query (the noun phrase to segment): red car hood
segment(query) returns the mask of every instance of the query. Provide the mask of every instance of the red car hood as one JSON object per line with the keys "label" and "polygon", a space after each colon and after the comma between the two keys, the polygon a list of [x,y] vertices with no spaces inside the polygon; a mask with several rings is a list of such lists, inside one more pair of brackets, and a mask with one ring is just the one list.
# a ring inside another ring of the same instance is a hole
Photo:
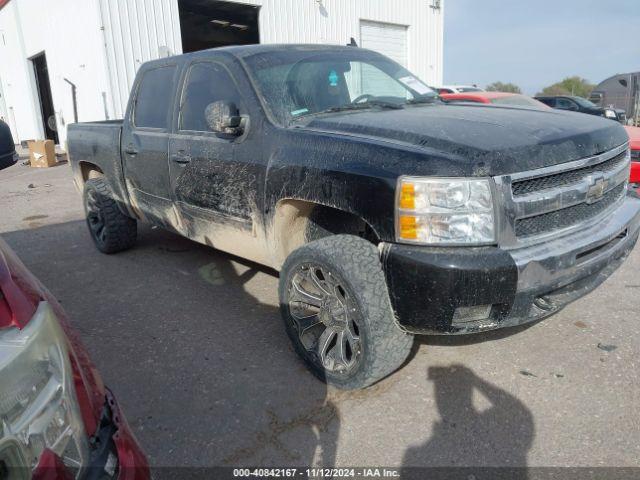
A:
{"label": "red car hood", "polygon": [[[58,320],[68,339],[70,346],[70,359],[74,374],[74,381],[77,395],[87,434],[91,436],[95,433],[105,400],[105,388],[101,378],[80,340],[79,335],[73,327],[61,306],[54,297],[24,265],[10,247],[0,238],[0,269],[5,277],[9,274],[14,284],[24,293],[31,303],[37,305],[41,300],[49,303],[54,311]],[[2,262],[3,256],[6,263]]]}
{"label": "red car hood", "polygon": [[626,126],[625,127],[630,140],[630,150],[640,150],[640,127]]}

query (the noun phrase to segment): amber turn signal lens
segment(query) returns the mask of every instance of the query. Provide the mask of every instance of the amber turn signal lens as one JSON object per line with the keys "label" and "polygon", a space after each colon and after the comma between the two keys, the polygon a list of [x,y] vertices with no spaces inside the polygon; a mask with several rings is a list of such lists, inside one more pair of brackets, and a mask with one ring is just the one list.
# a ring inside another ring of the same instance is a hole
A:
{"label": "amber turn signal lens", "polygon": [[418,238],[418,231],[417,218],[413,216],[403,216],[405,215],[399,217],[399,222],[400,238],[405,239],[414,240]]}
{"label": "amber turn signal lens", "polygon": [[403,183],[401,188],[400,199],[400,209],[411,210],[415,209],[415,188],[414,184],[410,183]]}

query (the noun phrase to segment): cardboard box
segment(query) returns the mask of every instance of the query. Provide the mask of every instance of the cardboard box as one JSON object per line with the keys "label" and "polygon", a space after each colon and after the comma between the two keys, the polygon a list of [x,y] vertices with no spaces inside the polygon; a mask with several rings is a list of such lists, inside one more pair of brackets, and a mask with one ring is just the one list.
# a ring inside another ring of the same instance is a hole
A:
{"label": "cardboard box", "polygon": [[37,141],[32,141],[28,142],[29,153],[30,157],[30,166],[34,168],[46,168],[55,166],[57,162],[55,152],[55,143],[51,140],[39,140]]}

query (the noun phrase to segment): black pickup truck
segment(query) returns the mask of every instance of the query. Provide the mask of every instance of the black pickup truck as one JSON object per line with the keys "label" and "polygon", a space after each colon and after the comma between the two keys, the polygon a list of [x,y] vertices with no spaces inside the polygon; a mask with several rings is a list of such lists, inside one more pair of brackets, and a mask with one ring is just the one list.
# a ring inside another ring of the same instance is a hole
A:
{"label": "black pickup truck", "polygon": [[611,108],[603,108],[582,97],[576,96],[536,96],[535,99],[553,108],[599,116],[618,121],[626,125],[626,115],[624,110]]}
{"label": "black pickup truck", "polygon": [[280,272],[279,298],[286,329],[297,351],[315,375],[340,388],[362,388],[395,371],[409,355],[414,334],[454,334],[478,332],[540,320],[594,289],[617,268],[636,243],[640,226],[640,199],[628,192],[629,154],[627,134],[618,123],[591,116],[504,106],[447,104],[410,72],[382,55],[355,47],[258,45],[217,49],[149,62],[140,68],[124,120],[70,125],[68,143],[75,184],[82,190],[89,229],[99,250],[110,254],[134,246],[138,219],[165,227],[196,241],[274,268]]}

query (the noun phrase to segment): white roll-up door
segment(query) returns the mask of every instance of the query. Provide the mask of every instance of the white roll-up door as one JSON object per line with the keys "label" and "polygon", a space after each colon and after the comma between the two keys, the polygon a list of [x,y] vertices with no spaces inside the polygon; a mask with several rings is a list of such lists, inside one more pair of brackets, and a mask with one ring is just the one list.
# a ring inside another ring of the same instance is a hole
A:
{"label": "white roll-up door", "polygon": [[408,65],[407,26],[378,22],[367,21],[361,20],[361,47],[376,51],[394,60],[406,68]]}

